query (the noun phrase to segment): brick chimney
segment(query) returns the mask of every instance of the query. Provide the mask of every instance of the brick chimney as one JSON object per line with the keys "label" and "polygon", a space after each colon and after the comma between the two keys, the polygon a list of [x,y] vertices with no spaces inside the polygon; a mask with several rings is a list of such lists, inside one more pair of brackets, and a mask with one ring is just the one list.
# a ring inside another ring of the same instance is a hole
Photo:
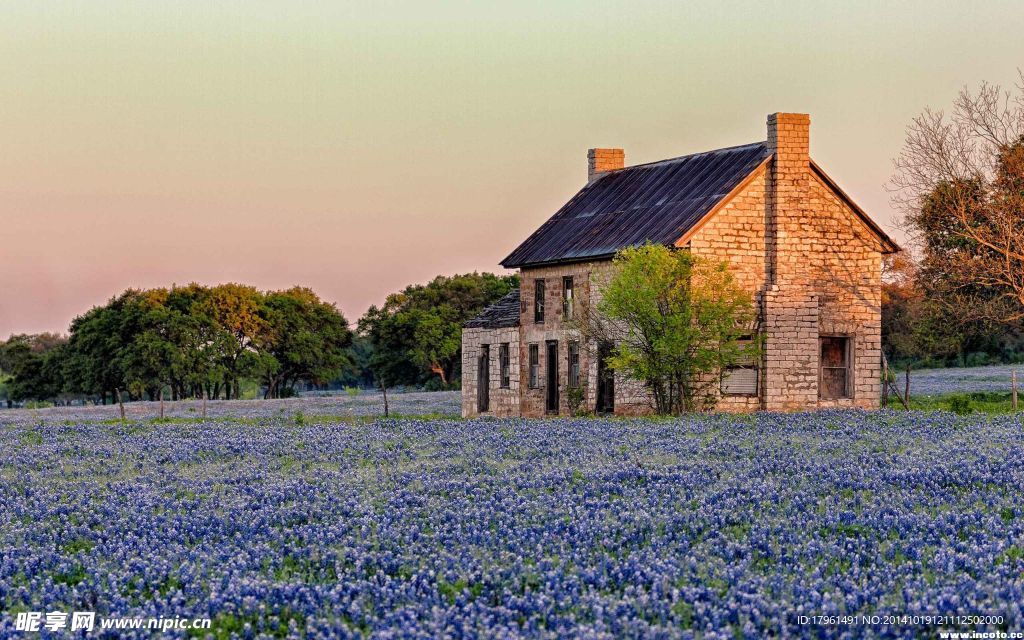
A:
{"label": "brick chimney", "polygon": [[616,148],[593,148],[588,150],[588,183],[593,181],[604,173],[610,171],[624,168],[624,150]]}
{"label": "brick chimney", "polygon": [[767,235],[774,251],[769,283],[781,283],[800,279],[804,257],[801,245],[801,227],[808,223],[807,206],[810,172],[809,165],[809,115],[794,113],[772,113],[767,118],[767,143],[769,152],[774,154],[769,180],[770,215]]}

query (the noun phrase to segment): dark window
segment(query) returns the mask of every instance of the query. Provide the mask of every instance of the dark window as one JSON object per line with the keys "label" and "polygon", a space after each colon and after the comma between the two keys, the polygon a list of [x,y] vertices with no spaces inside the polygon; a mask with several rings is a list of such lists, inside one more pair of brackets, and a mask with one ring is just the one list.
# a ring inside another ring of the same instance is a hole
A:
{"label": "dark window", "polygon": [[[720,390],[723,395],[755,396],[758,392],[759,370],[757,363],[752,356],[745,357],[723,371]],[[749,347],[752,341],[749,336],[736,341],[741,347]]]}
{"label": "dark window", "polygon": [[570,275],[563,278],[563,319],[570,320],[573,318],[574,306],[574,298],[573,279]]}
{"label": "dark window", "polygon": [[819,398],[826,399],[851,398],[851,368],[850,339],[846,337],[829,336],[820,338],[820,369]]}
{"label": "dark window", "polygon": [[510,388],[510,373],[509,350],[509,343],[504,343],[499,346],[500,385],[501,388]]}
{"label": "dark window", "polygon": [[579,343],[575,341],[568,342],[568,374],[570,387],[580,387],[580,368]]}
{"label": "dark window", "polygon": [[540,365],[539,360],[539,345],[535,344],[529,344],[529,388],[539,388],[539,369]]}
{"label": "dark window", "polygon": [[545,299],[545,282],[542,278],[535,280],[535,293],[534,297],[535,309],[535,317],[534,319],[535,323],[544,323]]}

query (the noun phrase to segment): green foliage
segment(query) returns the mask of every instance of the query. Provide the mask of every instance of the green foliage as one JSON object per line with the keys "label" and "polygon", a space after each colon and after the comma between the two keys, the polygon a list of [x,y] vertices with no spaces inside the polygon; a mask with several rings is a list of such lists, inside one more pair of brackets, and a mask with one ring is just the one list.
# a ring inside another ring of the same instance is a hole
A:
{"label": "green foliage", "polygon": [[971,413],[973,409],[971,401],[969,397],[962,394],[955,394],[950,397],[949,402],[949,408],[952,412],[963,415]]}
{"label": "green foliage", "polygon": [[60,365],[67,346],[67,338],[54,334],[45,333],[33,335],[12,335],[6,342],[0,342],[0,371],[4,372],[3,379],[4,401],[21,401],[29,399],[43,399],[56,397],[62,392],[63,378]]}
{"label": "green foliage", "polygon": [[725,263],[716,263],[687,252],[649,244],[619,252],[614,261],[615,273],[602,291],[603,296],[597,308],[599,320],[589,323],[601,327],[590,331],[590,336],[616,344],[608,365],[629,377],[644,382],[652,393],[658,413],[669,414],[708,409],[714,406],[719,371],[746,358],[755,357],[758,349],[757,341],[745,346],[738,341],[749,334],[755,314],[750,294],[737,284]]}
{"label": "green foliage", "polygon": [[566,401],[571,414],[577,417],[580,413],[580,409],[584,404],[586,397],[586,387],[582,385],[577,386],[571,386],[566,389]]}
{"label": "green foliage", "polygon": [[382,307],[371,307],[359,322],[359,330],[372,346],[373,352],[367,363],[378,385],[422,384],[435,377],[443,389],[456,384],[460,374],[462,325],[518,285],[518,277],[475,273],[448,277],[439,276],[425,285],[410,285],[401,292],[389,295]]}
{"label": "green foliage", "polygon": [[337,376],[348,363],[347,350],[353,338],[344,317],[333,305],[320,301],[310,289],[301,288],[265,293],[245,285],[230,284],[208,287],[193,284],[169,289],[127,290],[101,307],[96,307],[73,320],[69,340],[46,340],[46,349],[37,346],[45,336],[12,336],[0,349],[0,368],[14,375],[8,386],[14,399],[47,399],[66,393],[115,398],[116,389],[128,394],[129,399],[149,398],[155,400],[164,392],[173,399],[186,397],[241,398],[246,380],[262,380],[269,395],[286,395],[300,379],[320,383]]}
{"label": "green foliage", "polygon": [[[949,411],[961,414],[976,412],[993,415],[998,414],[1014,413],[1010,392],[972,392],[968,393],[954,393],[929,396],[911,394],[910,410],[933,411]],[[903,410],[902,404],[894,397],[890,397],[888,408],[895,410]]]}

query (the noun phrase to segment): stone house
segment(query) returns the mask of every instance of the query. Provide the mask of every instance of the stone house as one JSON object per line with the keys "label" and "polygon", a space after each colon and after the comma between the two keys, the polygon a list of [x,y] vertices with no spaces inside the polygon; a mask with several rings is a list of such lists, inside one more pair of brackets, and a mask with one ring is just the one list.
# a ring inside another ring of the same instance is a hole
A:
{"label": "stone house", "polygon": [[586,410],[627,415],[650,412],[653,404],[642,385],[613,374],[603,363],[610,345],[582,345],[564,322],[582,302],[594,302],[616,251],[652,241],[728,262],[738,280],[755,295],[759,319],[751,331],[765,341],[761,360],[721,372],[719,409],[731,411],[812,409],[822,407],[878,407],[881,389],[881,271],[883,255],[898,251],[897,245],[809,156],[809,118],[806,114],[776,113],[767,117],[767,141],[626,167],[622,149],[592,149],[588,152],[589,182],[500,264],[520,270],[521,286],[464,326],[462,341],[462,415],[535,416],[569,413],[566,395],[571,387],[583,388]]}

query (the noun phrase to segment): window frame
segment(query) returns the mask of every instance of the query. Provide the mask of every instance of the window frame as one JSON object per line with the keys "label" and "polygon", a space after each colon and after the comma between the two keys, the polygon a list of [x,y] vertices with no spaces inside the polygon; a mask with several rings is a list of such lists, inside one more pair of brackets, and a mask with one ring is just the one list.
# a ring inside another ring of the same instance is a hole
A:
{"label": "window frame", "polygon": [[506,389],[510,388],[510,347],[509,343],[501,343],[498,350],[499,368],[499,388]]}
{"label": "window frame", "polygon": [[[819,335],[818,355],[819,359],[818,374],[818,400],[830,401],[854,399],[854,335],[834,334]],[[841,370],[845,371],[843,394],[838,396],[823,396],[826,369],[833,370]],[[826,341],[841,340],[843,345],[842,351],[844,366],[826,366],[823,362],[822,353]]]}
{"label": "window frame", "polygon": [[[760,364],[755,358],[751,358],[745,363],[737,363],[722,370],[720,377],[720,384],[719,388],[720,394],[724,397],[758,397],[760,392]],[[727,378],[735,371],[742,371],[752,370],[754,373],[754,390],[751,392],[732,392],[727,390]],[[755,338],[753,334],[739,337],[736,342],[744,342],[748,344],[753,344]]]}
{"label": "window frame", "polygon": [[579,342],[574,340],[567,343],[567,361],[568,365],[567,370],[568,378],[567,383],[570,388],[577,388],[581,385],[580,356]]}
{"label": "window frame", "polygon": [[562,287],[562,308],[563,320],[572,320],[574,316],[574,281],[573,276],[563,276]]}
{"label": "window frame", "polygon": [[535,279],[534,284],[534,324],[543,324],[545,320],[546,285],[544,279]]}
{"label": "window frame", "polygon": [[540,370],[539,343],[530,343],[528,346],[528,386],[531,390],[540,388]]}

